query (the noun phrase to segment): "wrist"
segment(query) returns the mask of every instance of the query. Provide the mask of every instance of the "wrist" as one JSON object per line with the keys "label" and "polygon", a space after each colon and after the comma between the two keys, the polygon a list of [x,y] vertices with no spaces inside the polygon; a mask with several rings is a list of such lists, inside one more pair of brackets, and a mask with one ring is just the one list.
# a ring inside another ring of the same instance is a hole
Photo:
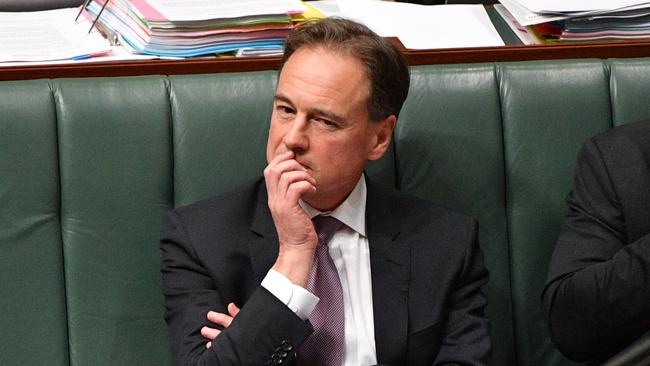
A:
{"label": "wrist", "polygon": [[272,268],[286,277],[294,284],[306,288],[308,278],[314,259],[315,248],[311,249],[302,248],[298,249],[283,249],[282,245],[277,258]]}

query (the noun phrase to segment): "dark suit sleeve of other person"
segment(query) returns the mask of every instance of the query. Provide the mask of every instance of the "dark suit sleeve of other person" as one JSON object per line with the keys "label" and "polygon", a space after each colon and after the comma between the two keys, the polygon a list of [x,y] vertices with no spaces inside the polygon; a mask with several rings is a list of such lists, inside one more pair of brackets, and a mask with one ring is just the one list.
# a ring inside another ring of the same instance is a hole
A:
{"label": "dark suit sleeve of other person", "polygon": [[[252,192],[243,193],[239,191],[183,208],[169,211],[163,224],[161,244],[162,267],[166,313],[174,364],[179,365],[262,365],[269,361],[280,346],[290,353],[308,337],[312,330],[311,326],[299,318],[285,305],[259,284],[265,273],[254,273],[247,247],[256,245],[257,235],[250,230],[251,222],[250,215],[245,212],[255,206]],[[206,349],[207,340],[199,333],[203,326],[217,327],[206,319],[209,310],[227,314],[228,302],[233,302],[242,309],[230,325],[214,340],[210,349]]]}
{"label": "dark suit sleeve of other person", "polygon": [[568,210],[552,259],[543,299],[551,337],[562,353],[569,358],[578,361],[598,361],[606,359],[633,341],[650,328],[650,224],[650,122],[617,128],[587,142],[579,153],[575,175],[574,190],[567,198]]}

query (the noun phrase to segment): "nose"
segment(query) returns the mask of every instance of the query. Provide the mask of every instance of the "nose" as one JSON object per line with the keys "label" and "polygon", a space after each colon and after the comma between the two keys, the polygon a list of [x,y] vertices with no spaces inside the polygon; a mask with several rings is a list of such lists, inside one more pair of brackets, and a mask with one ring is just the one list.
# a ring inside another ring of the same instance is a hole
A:
{"label": "nose", "polygon": [[287,149],[297,154],[304,151],[308,148],[309,144],[308,131],[308,123],[307,119],[303,116],[298,115],[292,122],[288,130],[284,136],[283,142]]}

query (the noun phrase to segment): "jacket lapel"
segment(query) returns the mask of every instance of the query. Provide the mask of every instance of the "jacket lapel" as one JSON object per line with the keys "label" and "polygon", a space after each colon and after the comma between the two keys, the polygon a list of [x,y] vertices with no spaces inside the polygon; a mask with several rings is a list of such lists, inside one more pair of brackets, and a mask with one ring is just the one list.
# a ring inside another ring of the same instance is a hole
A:
{"label": "jacket lapel", "polygon": [[400,219],[394,216],[394,211],[388,194],[384,192],[367,180],[368,190],[366,208],[366,221],[370,253],[374,319],[375,337],[377,360],[379,364],[405,364],[406,360],[408,321],[408,299],[410,268],[410,250],[408,246],[400,245],[396,240],[400,233]]}
{"label": "jacket lapel", "polygon": [[277,259],[279,245],[278,243],[277,234],[269,208],[268,208],[266,187],[263,178],[259,184],[251,226],[251,231],[255,234],[255,238],[247,243],[251,259],[251,263],[256,280],[259,284]]}

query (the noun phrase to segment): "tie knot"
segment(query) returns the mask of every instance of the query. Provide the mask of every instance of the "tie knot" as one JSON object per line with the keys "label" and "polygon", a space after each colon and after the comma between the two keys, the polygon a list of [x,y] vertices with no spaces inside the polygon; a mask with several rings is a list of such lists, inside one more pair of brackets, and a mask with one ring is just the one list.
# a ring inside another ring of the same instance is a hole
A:
{"label": "tie knot", "polygon": [[331,216],[327,216],[319,215],[312,220],[319,239],[319,244],[327,245],[334,234],[343,224],[337,219]]}

